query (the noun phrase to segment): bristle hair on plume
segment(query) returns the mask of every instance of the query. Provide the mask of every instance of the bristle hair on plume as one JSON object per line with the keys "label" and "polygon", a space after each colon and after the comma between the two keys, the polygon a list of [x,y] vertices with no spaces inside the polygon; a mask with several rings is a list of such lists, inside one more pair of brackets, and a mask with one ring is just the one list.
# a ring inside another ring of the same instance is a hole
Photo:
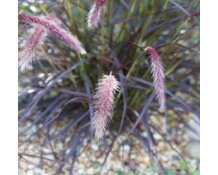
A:
{"label": "bristle hair on plume", "polygon": [[164,69],[162,63],[161,58],[157,52],[156,49],[150,46],[148,46],[145,50],[150,54],[151,70],[152,75],[153,79],[156,96],[157,99],[159,104],[160,104],[161,109],[164,110],[165,108],[165,82]]}
{"label": "bristle hair on plume", "polygon": [[111,72],[109,75],[103,75],[103,77],[98,81],[97,90],[97,91],[94,97],[94,115],[92,123],[95,133],[95,137],[99,139],[101,139],[103,136],[106,128],[108,124],[111,119],[111,115],[112,117],[114,103],[115,93],[119,88],[120,87],[119,83],[114,76],[113,76]]}
{"label": "bristle hair on plume", "polygon": [[22,21],[27,22],[31,24],[35,24],[43,26],[46,30],[54,36],[60,39],[65,42],[68,46],[77,52],[81,54],[86,54],[86,52],[79,40],[77,39],[73,36],[71,34],[68,30],[66,30],[60,25],[60,21],[61,20],[58,20],[54,17],[48,16],[50,17],[42,16],[38,16],[28,15],[23,13],[18,15],[18,19]]}
{"label": "bristle hair on plume", "polygon": [[32,63],[35,59],[36,55],[35,55],[38,48],[43,42],[46,37],[47,33],[44,27],[38,25],[34,25],[33,30],[32,28],[27,39],[23,47],[19,52],[18,59],[19,57],[19,67],[21,71],[23,71],[27,69],[31,68],[32,64]]}
{"label": "bristle hair on plume", "polygon": [[88,26],[88,28],[93,29],[93,28],[97,28],[98,26],[98,22],[100,21],[100,17],[101,11],[103,7],[104,3],[105,5],[106,0],[95,0],[95,1],[90,10],[88,14],[87,20]]}

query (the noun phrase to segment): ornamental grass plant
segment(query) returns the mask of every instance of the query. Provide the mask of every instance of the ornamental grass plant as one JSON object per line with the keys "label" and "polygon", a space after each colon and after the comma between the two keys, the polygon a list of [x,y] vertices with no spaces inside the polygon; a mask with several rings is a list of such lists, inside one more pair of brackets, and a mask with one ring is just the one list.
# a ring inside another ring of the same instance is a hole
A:
{"label": "ornamental grass plant", "polygon": [[[199,70],[199,15],[199,0],[184,1],[180,0],[95,0],[56,0],[28,1],[20,0],[19,5],[18,24],[19,34],[19,65],[20,69],[19,76],[19,160],[24,162],[27,157],[34,156],[24,151],[29,149],[33,143],[37,144],[41,152],[38,156],[40,166],[47,161],[52,161],[51,169],[57,174],[78,174],[75,165],[84,151],[90,149],[92,143],[103,144],[110,140],[110,147],[105,146],[104,162],[97,167],[103,168],[114,143],[120,136],[125,135],[127,140],[133,137],[139,141],[146,154],[149,158],[150,164],[156,167],[154,174],[174,174],[178,173],[159,158],[158,143],[154,135],[159,133],[162,141],[172,149],[178,157],[178,162],[184,162],[185,166],[175,165],[183,174],[190,174],[198,172],[197,168],[193,169],[189,164],[182,151],[175,148],[181,141],[171,139],[178,133],[188,129],[196,133],[196,128],[189,124],[190,119],[199,122]],[[43,147],[49,147],[53,158],[46,158],[43,151]],[[64,146],[56,150],[51,146],[55,143],[64,143]],[[129,169],[127,173],[141,174]],[[36,138],[42,139],[42,143],[37,143]],[[103,173],[99,170],[93,174]],[[119,174],[116,170],[112,174]]]}

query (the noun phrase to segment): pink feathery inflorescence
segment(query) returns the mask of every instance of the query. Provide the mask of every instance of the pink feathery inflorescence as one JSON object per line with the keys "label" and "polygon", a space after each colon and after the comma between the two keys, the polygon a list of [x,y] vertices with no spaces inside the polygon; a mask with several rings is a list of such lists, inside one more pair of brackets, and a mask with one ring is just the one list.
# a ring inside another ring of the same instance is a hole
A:
{"label": "pink feathery inflorescence", "polygon": [[95,136],[99,139],[103,137],[105,129],[106,129],[107,125],[111,118],[113,110],[114,97],[115,93],[119,88],[119,83],[116,79],[112,74],[108,75],[105,75],[100,79],[98,83],[96,95],[94,97],[95,100],[94,105],[95,112],[94,113],[94,117],[92,122],[95,132]]}
{"label": "pink feathery inflorescence", "polygon": [[32,62],[35,60],[35,54],[38,47],[42,44],[44,39],[45,39],[46,35],[46,31],[43,26],[35,25],[32,30],[31,30],[28,38],[24,46],[19,53],[19,67],[21,71],[22,71],[30,67],[31,67]]}
{"label": "pink feathery inflorescence", "polygon": [[153,47],[149,46],[146,49],[150,55],[151,59],[151,70],[154,81],[154,86],[157,99],[162,109],[165,109],[165,86],[164,79],[165,81],[164,70],[162,64],[161,59],[157,52]]}
{"label": "pink feathery inflorescence", "polygon": [[19,14],[18,17],[19,20],[30,23],[31,24],[35,24],[43,26],[44,28],[54,36],[62,40],[63,41],[70,47],[77,52],[82,54],[86,54],[86,52],[79,41],[73,36],[72,36],[70,32],[62,28],[59,23],[56,22],[55,18],[49,17],[39,16],[35,16],[24,14]]}
{"label": "pink feathery inflorescence", "polygon": [[95,0],[95,1],[90,10],[88,16],[87,20],[88,24],[88,28],[96,28],[98,25],[99,19],[100,21],[100,16],[102,8],[106,1],[107,0]]}

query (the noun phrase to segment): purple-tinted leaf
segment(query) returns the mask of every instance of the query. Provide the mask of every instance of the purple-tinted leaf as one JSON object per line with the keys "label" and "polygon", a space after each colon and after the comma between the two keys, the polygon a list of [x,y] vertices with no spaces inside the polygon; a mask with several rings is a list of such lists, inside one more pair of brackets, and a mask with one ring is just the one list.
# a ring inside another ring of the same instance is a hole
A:
{"label": "purple-tinted leaf", "polygon": [[118,69],[119,69],[118,72],[120,83],[122,93],[123,99],[123,109],[122,116],[119,128],[119,134],[121,131],[123,126],[124,120],[126,114],[127,106],[127,101],[126,99],[127,95],[127,91],[125,86],[124,85],[125,82],[123,70],[119,67],[121,67],[120,64],[119,59],[118,59],[116,54],[115,53],[115,52],[110,49],[112,53],[113,57],[113,59],[114,59]]}
{"label": "purple-tinted leaf", "polygon": [[145,118],[145,115],[149,106],[154,98],[155,97],[155,93],[153,91],[152,93],[148,99],[146,99],[146,100],[142,109],[142,110],[133,126],[130,132],[133,132],[134,130],[142,119],[144,116]]}
{"label": "purple-tinted leaf", "polygon": [[90,99],[89,102],[88,106],[89,105],[90,120],[90,127],[91,133],[90,133],[91,135],[91,139],[93,136],[93,131],[94,133],[91,122],[93,121],[94,112],[93,107],[92,103],[91,105],[91,100],[92,96],[89,83],[89,79],[85,71],[84,76],[84,82],[88,98]]}
{"label": "purple-tinted leaf", "polygon": [[52,137],[52,139],[62,136],[70,129],[74,127],[88,115],[89,111],[86,112],[81,115],[82,114],[78,115],[74,115],[69,123],[70,124],[68,124],[63,128],[65,129],[63,129],[56,134],[56,135]]}
{"label": "purple-tinted leaf", "polygon": [[64,96],[60,96],[54,100],[41,114],[37,116],[28,128],[27,128],[22,132],[19,134],[24,134],[36,124],[41,120],[47,115],[52,112],[52,111],[54,108],[58,108],[57,107],[60,103],[60,101],[63,97]]}
{"label": "purple-tinted leaf", "polygon": [[61,73],[55,78],[48,83],[45,88],[37,93],[34,97],[32,101],[27,107],[24,113],[23,112],[23,117],[22,117],[23,119],[27,117],[31,114],[33,110],[36,106],[42,97],[48,92],[50,88],[54,86],[58,81],[59,80],[64,77],[73,70],[77,68],[80,65],[84,63],[84,61],[81,61],[77,63],[72,66],[65,71]]}
{"label": "purple-tinted leaf", "polygon": [[[169,0],[169,2],[171,2],[173,4],[184,13],[189,16],[191,17],[192,16],[190,12],[189,12],[178,3],[174,0]],[[199,24],[200,24],[198,19],[194,16],[194,18],[198,25]]]}

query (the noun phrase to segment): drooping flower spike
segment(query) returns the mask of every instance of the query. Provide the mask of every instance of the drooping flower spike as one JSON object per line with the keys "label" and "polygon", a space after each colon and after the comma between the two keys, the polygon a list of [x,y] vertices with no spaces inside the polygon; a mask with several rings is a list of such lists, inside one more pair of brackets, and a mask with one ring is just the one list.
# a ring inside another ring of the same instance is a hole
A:
{"label": "drooping flower spike", "polygon": [[157,99],[160,105],[163,110],[165,109],[165,84],[164,82],[165,78],[164,73],[164,69],[162,65],[161,59],[157,52],[153,47],[149,46],[145,49],[150,54],[151,64],[151,71],[153,78],[154,85],[156,96]]}
{"label": "drooping flower spike", "polygon": [[26,41],[24,46],[19,53],[18,58],[19,56],[19,67],[22,72],[24,70],[31,67],[32,63],[32,61],[34,61],[37,48],[42,44],[45,38],[47,33],[43,26],[35,25],[31,31],[30,32],[27,40]]}
{"label": "drooping flower spike", "polygon": [[95,132],[95,136],[99,139],[103,137],[105,129],[106,129],[107,125],[111,118],[113,110],[114,98],[115,93],[119,88],[119,83],[114,76],[113,76],[111,72],[110,75],[104,75],[99,81],[97,87],[97,91],[94,97],[94,108],[95,112],[94,113],[94,117],[92,122]]}
{"label": "drooping flower spike", "polygon": [[86,52],[79,41],[73,36],[72,36],[70,32],[62,28],[59,23],[56,22],[55,18],[42,16],[34,16],[25,14],[21,13],[23,14],[19,14],[18,19],[22,21],[27,22],[33,25],[39,25],[43,26],[46,30],[54,36],[60,39],[65,42],[68,46],[77,52],[81,54],[86,54]]}
{"label": "drooping flower spike", "polygon": [[95,0],[95,1],[90,10],[87,18],[88,28],[93,29],[91,28],[96,28],[98,25],[99,20],[100,22],[100,17],[101,11],[106,1],[107,0]]}

